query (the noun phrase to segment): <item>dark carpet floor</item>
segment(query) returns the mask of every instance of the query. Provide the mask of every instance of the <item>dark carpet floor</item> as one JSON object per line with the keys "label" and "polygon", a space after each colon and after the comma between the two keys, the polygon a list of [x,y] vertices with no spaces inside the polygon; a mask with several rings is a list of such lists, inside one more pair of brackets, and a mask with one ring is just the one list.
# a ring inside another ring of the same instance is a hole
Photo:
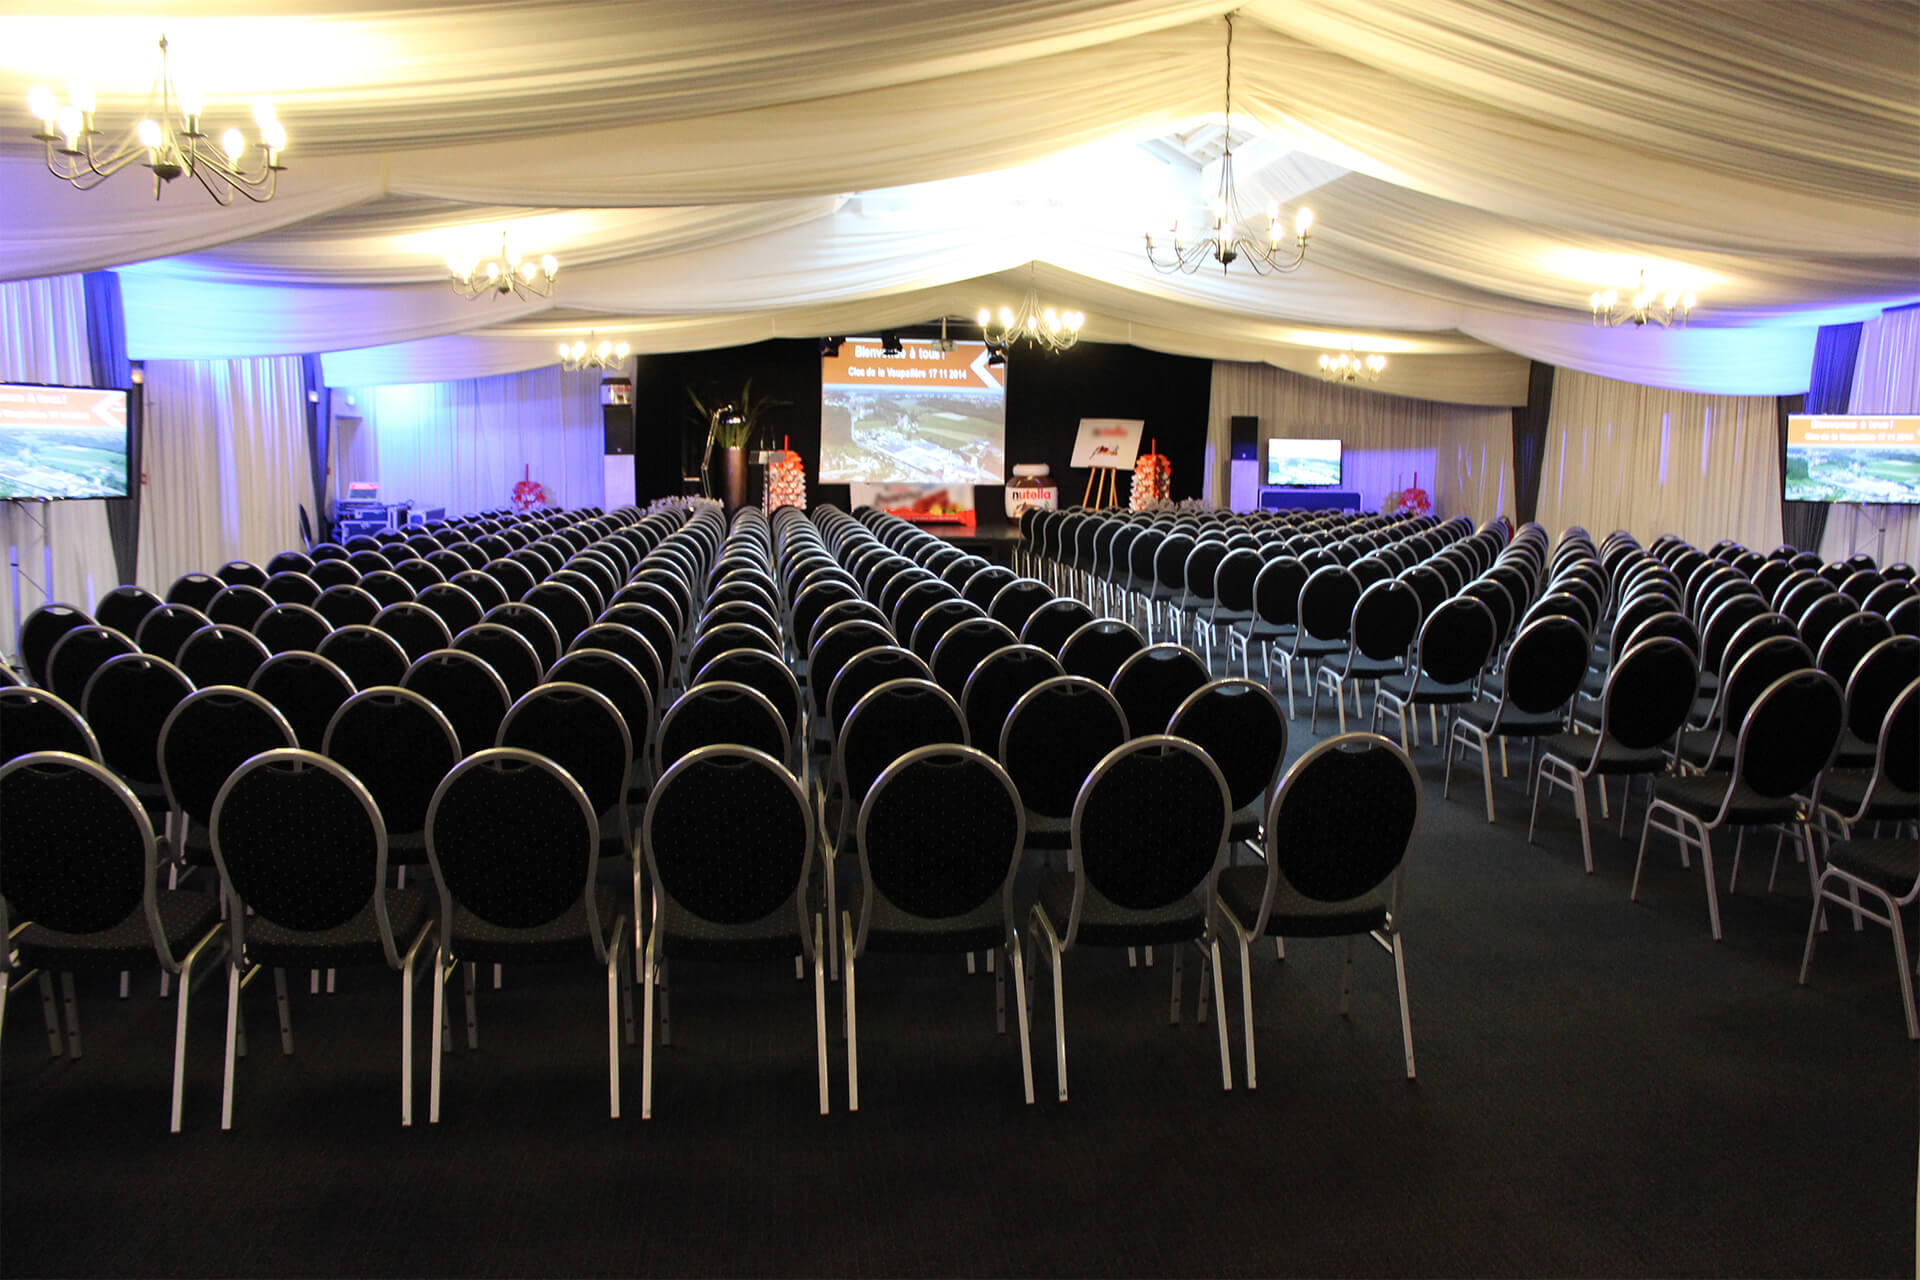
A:
{"label": "dark carpet floor", "polygon": [[[1072,1101],[1054,1102],[1049,986],[1039,982],[1033,1026],[1037,1105],[1021,1105],[1017,1043],[994,1035],[992,979],[950,959],[873,958],[859,969],[862,1109],[845,1112],[845,1048],[832,1044],[833,1115],[816,1115],[811,990],[779,963],[765,969],[680,964],[674,974],[674,1044],[658,1057],[654,1119],[639,1120],[639,1046],[624,1057],[624,1120],[606,1118],[604,988],[596,971],[520,970],[480,1000],[481,1049],[448,1059],[443,1123],[425,1125],[427,1016],[418,1019],[417,1127],[398,1125],[397,979],[343,972],[337,995],[294,998],[297,1056],[278,1055],[268,982],[247,993],[254,1054],[241,1065],[234,1132],[218,1130],[224,983],[196,993],[183,1135],[165,1131],[172,1011],[145,981],[122,1003],[108,981],[82,982],[85,1059],[49,1060],[34,992],[15,993],[0,1074],[0,1270],[6,1275],[1083,1275],[1912,1275],[1915,1263],[1917,1074],[1884,929],[1857,934],[1837,915],[1805,989],[1794,983],[1808,914],[1805,872],[1789,863],[1774,894],[1764,892],[1770,838],[1723,906],[1727,941],[1711,942],[1700,875],[1660,844],[1639,904],[1627,902],[1634,843],[1596,835],[1597,875],[1582,875],[1570,804],[1559,799],[1530,848],[1520,780],[1495,781],[1500,823],[1485,823],[1476,769],[1443,801],[1437,750],[1416,753],[1430,784],[1406,891],[1408,963],[1419,1080],[1404,1080],[1391,963],[1371,945],[1358,953],[1352,1018],[1337,1015],[1340,942],[1297,941],[1283,964],[1266,948],[1254,958],[1260,1088],[1243,1088],[1236,966],[1227,966],[1237,1089],[1220,1093],[1214,1031],[1191,1022],[1199,965],[1187,964],[1187,1023],[1167,1025],[1168,968],[1129,970],[1122,954],[1070,954],[1066,990]],[[1302,709],[1293,754],[1310,742]]]}

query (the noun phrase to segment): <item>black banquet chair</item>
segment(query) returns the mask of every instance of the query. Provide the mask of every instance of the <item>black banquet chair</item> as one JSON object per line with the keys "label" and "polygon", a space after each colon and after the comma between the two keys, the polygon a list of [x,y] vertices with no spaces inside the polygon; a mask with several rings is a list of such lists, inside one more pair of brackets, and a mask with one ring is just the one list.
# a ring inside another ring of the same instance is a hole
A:
{"label": "black banquet chair", "polygon": [[672,1044],[665,969],[671,960],[736,960],[786,963],[797,951],[813,966],[818,1112],[829,1113],[826,1045],[824,951],[820,919],[810,911],[807,890],[815,849],[814,813],[798,780],[772,757],[745,747],[714,745],[687,754],[666,771],[650,795],[642,824],[641,841],[654,898],[643,967],[642,1118],[650,1118],[652,1107],[655,991],[660,993],[662,1047]]}
{"label": "black banquet chair", "polygon": [[435,975],[429,1121],[440,1119],[445,986],[454,968],[465,968],[468,1048],[478,1047],[474,981],[476,964],[576,963],[590,959],[606,973],[609,1116],[620,1118],[620,1041],[632,1035],[630,968],[620,962],[630,933],[624,913],[625,895],[603,892],[596,885],[600,834],[591,801],[563,768],[535,753],[509,748],[491,748],[466,757],[441,781],[430,803],[426,821],[426,846],[441,906]]}
{"label": "black banquet chair", "polygon": [[[1197,943],[1204,957],[1198,1018],[1206,1021],[1208,974],[1216,1006],[1222,1004],[1218,941],[1209,924],[1214,914],[1213,873],[1226,847],[1230,809],[1228,787],[1214,763],[1195,744],[1167,735],[1150,735],[1122,744],[1096,765],[1075,801],[1071,822],[1072,869],[1042,876],[1029,917],[1028,943],[1045,945],[1052,980],[1058,1098],[1068,1100],[1062,958],[1075,947],[1174,945],[1172,1022],[1179,1023],[1184,946]],[[1232,1087],[1225,1017],[1216,1020],[1223,1091]]]}
{"label": "black banquet chair", "polygon": [[1013,971],[1025,1102],[1034,1102],[1024,962],[1013,906],[1013,885],[1022,846],[1023,826],[1020,799],[1005,771],[983,752],[960,745],[929,745],[901,755],[879,775],[862,805],[855,830],[860,875],[841,913],[849,1111],[860,1109],[855,961],[870,953],[972,953],[1000,948],[1007,962],[996,969],[997,1031],[1006,1033],[1004,987],[1007,968]]}
{"label": "black banquet chair", "polygon": [[62,1049],[51,976],[60,973],[67,1015],[66,1048],[78,1060],[82,1046],[72,973],[155,968],[179,976],[169,1129],[180,1132],[186,1039],[194,967],[222,933],[218,904],[211,894],[157,887],[157,841],[140,801],[99,763],[65,752],[33,752],[0,764],[0,927],[7,930],[8,946],[0,951],[0,1014],[6,988],[38,972],[53,1055]]}
{"label": "black banquet chair", "polygon": [[1266,820],[1265,864],[1224,868],[1215,880],[1218,914],[1232,932],[1239,948],[1246,1086],[1258,1087],[1252,1016],[1250,945],[1261,938],[1344,937],[1347,944],[1342,973],[1340,1013],[1348,1015],[1354,940],[1368,935],[1392,956],[1395,968],[1407,1079],[1415,1078],[1415,1064],[1406,982],[1401,895],[1404,861],[1421,812],[1420,779],[1405,751],[1383,735],[1351,732],[1328,739],[1307,750],[1282,777]]}
{"label": "black banquet chair", "polygon": [[324,757],[307,750],[276,750],[250,758],[228,778],[214,802],[211,841],[227,901],[231,931],[221,1128],[231,1128],[241,998],[250,970],[269,967],[273,973],[283,1055],[292,1054],[291,1012],[285,976],[286,967],[385,967],[402,975],[401,1124],[412,1124],[413,1004],[416,962],[433,929],[435,905],[428,891],[386,887],[388,852],[385,828],[371,794],[350,772]]}

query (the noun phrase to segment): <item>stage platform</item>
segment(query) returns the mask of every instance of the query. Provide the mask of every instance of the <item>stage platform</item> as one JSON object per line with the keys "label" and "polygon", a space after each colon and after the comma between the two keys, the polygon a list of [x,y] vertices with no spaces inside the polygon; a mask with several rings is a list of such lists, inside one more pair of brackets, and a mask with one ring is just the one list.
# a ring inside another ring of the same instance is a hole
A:
{"label": "stage platform", "polygon": [[1328,509],[1358,512],[1361,508],[1360,494],[1356,491],[1316,488],[1263,487],[1258,490],[1257,504],[1262,510]]}

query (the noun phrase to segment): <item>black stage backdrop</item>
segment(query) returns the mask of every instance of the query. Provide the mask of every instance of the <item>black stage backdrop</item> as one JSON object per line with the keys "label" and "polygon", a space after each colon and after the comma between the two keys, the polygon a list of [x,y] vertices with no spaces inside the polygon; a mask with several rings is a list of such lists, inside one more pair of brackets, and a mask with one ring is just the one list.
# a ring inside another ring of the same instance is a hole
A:
{"label": "black stage backdrop", "polygon": [[[1047,355],[1019,347],[1009,356],[1007,446],[1009,464],[1047,462],[1065,505],[1079,502],[1088,473],[1067,468],[1080,418],[1140,418],[1146,422],[1143,444],[1154,439],[1171,464],[1174,497],[1194,497],[1200,494],[1210,391],[1211,361],[1156,353],[1130,346],[1083,342],[1068,352]],[[781,401],[765,411],[763,437],[754,448],[777,447],[785,436],[807,462],[809,502],[848,506],[848,486],[812,483],[819,456],[820,404],[819,346],[815,339],[769,341],[744,347],[638,357],[635,381],[637,498],[642,502],[683,491],[683,477],[696,476],[707,427],[690,406],[689,388],[710,406],[734,397],[751,377],[753,398]],[[1004,525],[1003,489],[979,485],[974,491],[981,529]],[[755,467],[749,495],[759,498],[761,478]],[[931,336],[932,330],[902,329],[905,335]],[[1128,480],[1122,476],[1117,489],[1124,502]]]}

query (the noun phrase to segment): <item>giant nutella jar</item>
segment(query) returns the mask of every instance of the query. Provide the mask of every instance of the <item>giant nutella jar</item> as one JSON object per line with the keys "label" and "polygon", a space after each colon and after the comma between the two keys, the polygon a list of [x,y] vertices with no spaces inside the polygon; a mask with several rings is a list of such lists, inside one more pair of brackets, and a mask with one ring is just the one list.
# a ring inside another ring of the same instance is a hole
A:
{"label": "giant nutella jar", "polygon": [[1058,489],[1051,479],[1048,464],[1017,464],[1012,467],[1013,479],[1005,488],[1005,510],[1009,519],[1016,520],[1026,510],[1052,510],[1057,507]]}

